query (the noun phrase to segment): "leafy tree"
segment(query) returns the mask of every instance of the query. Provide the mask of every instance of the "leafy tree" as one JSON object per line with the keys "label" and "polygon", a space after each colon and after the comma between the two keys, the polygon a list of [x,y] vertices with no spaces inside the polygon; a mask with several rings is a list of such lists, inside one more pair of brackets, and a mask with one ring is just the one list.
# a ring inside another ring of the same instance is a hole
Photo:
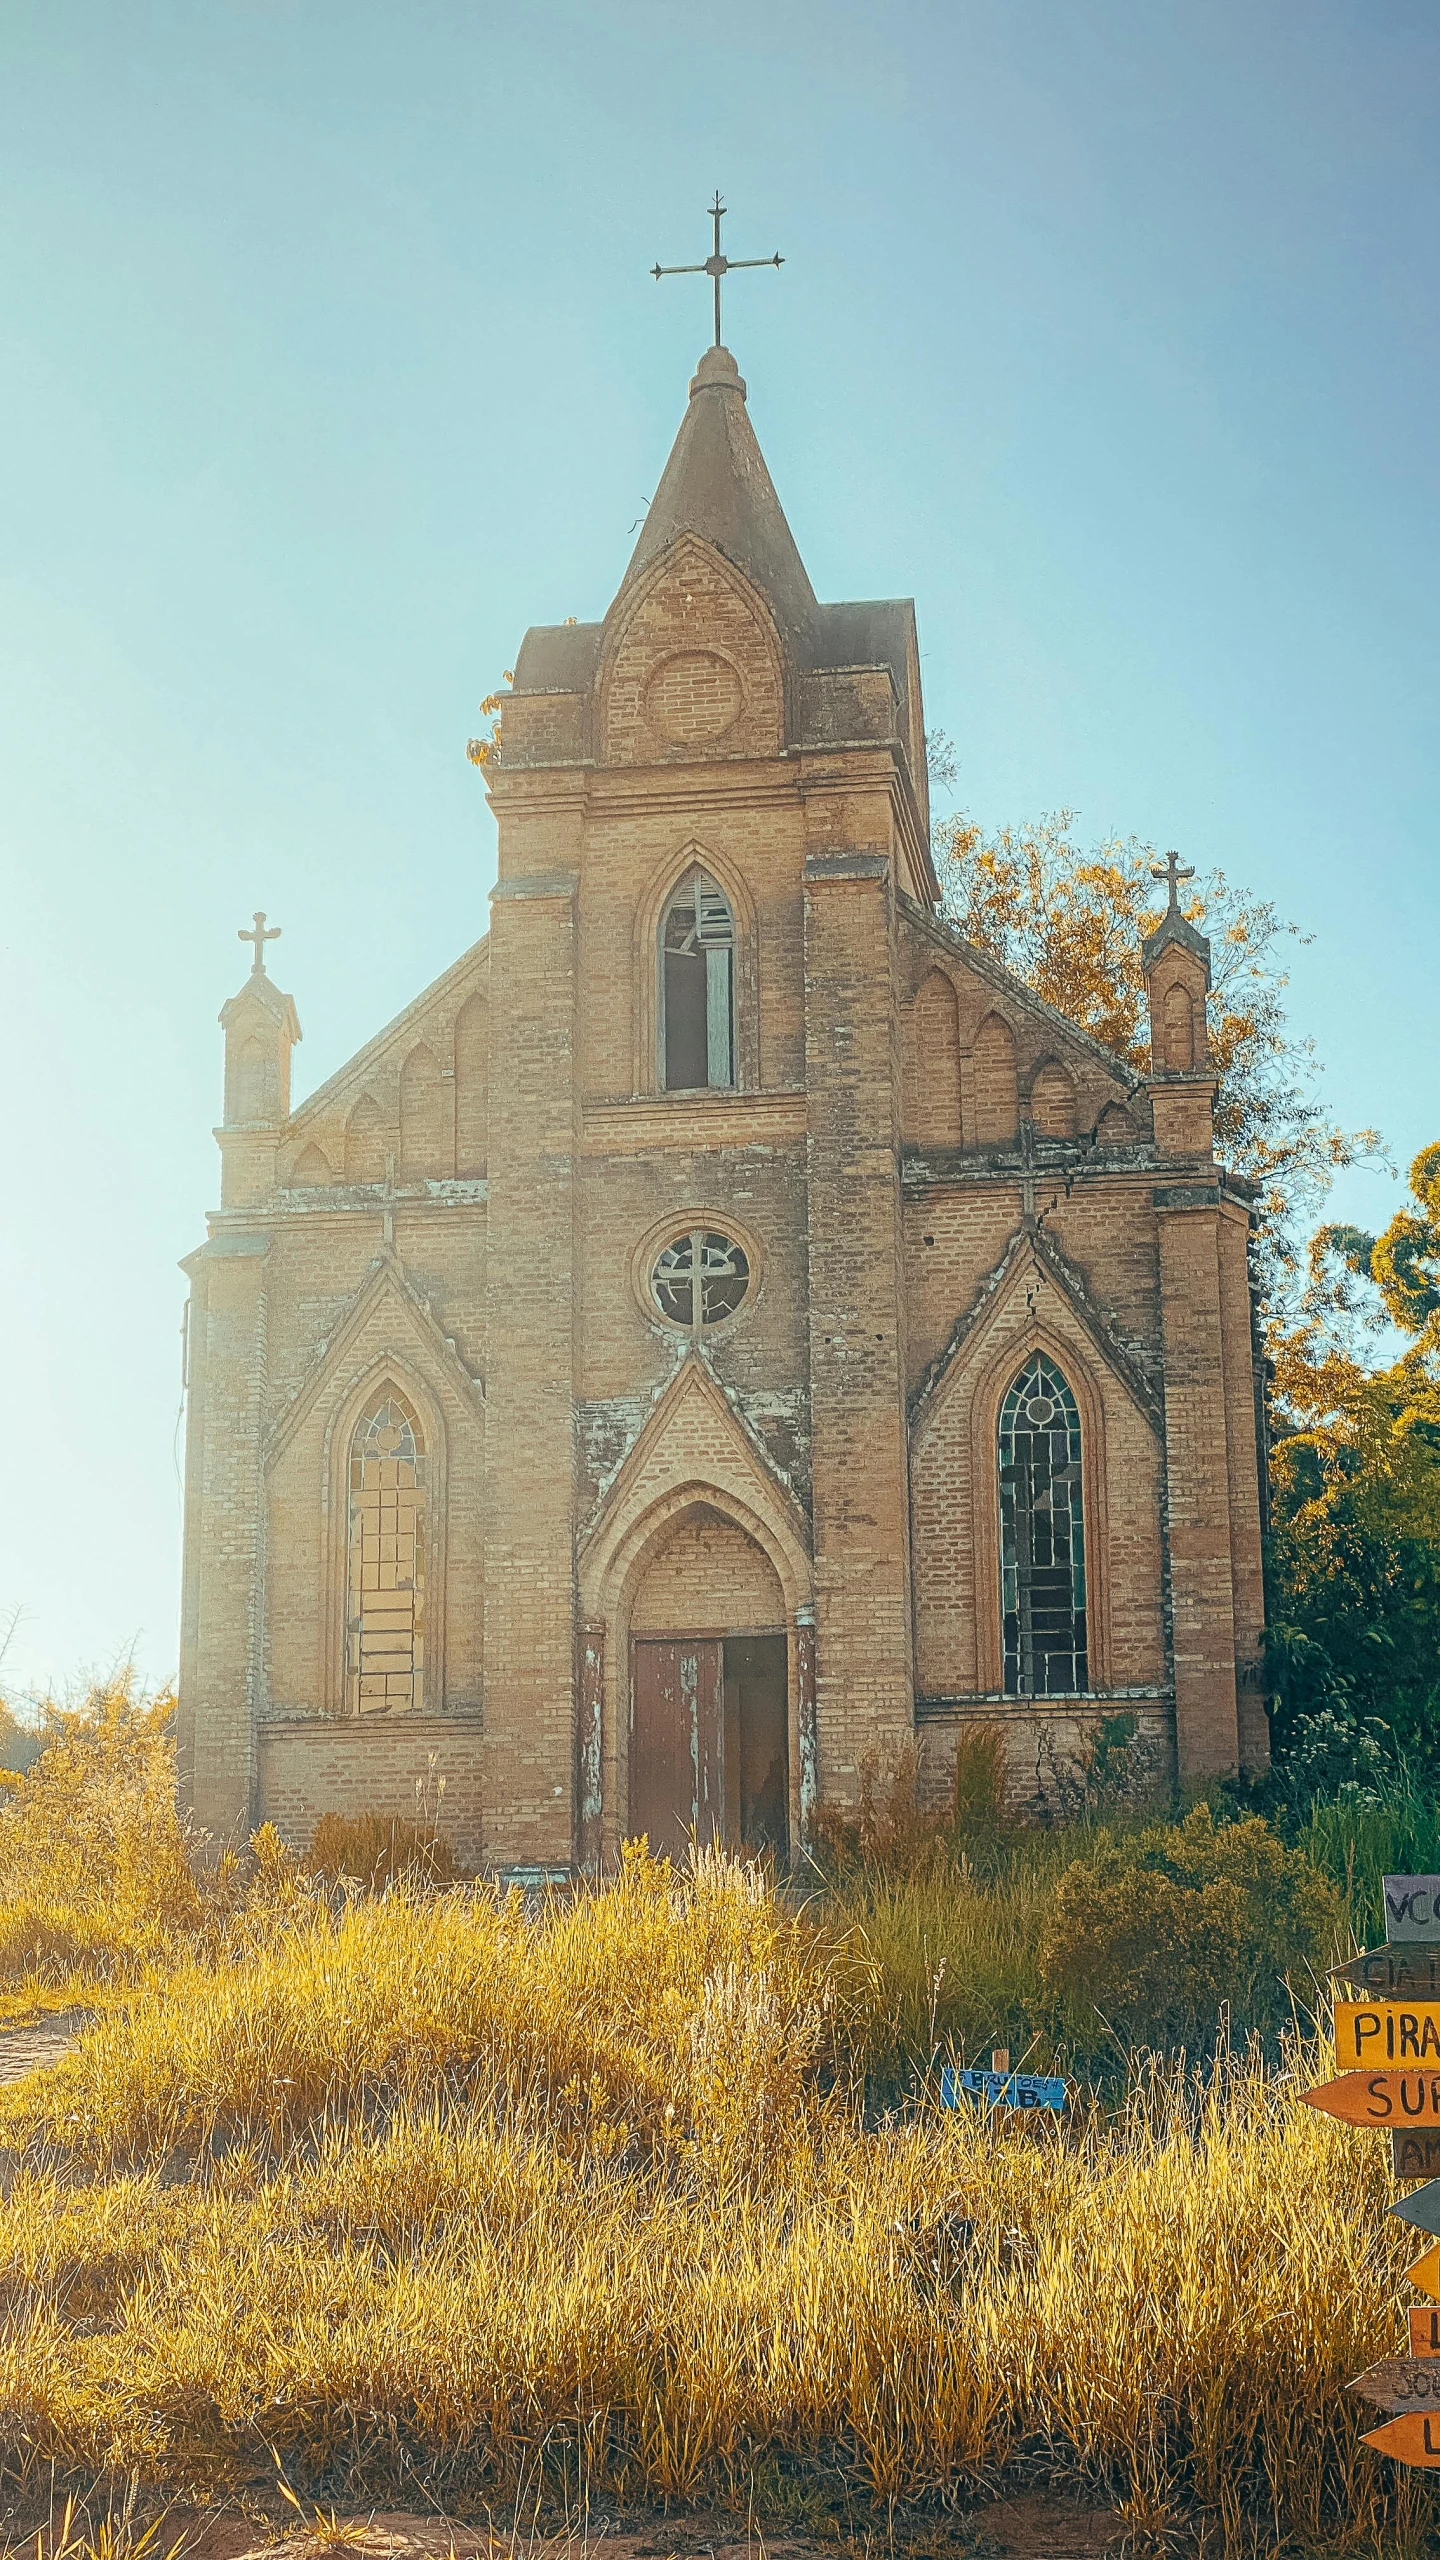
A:
{"label": "leafy tree", "polygon": [[1349,1339],[1356,1325],[1365,1330],[1387,1322],[1431,1349],[1440,1351],[1440,1145],[1439,1141],[1421,1150],[1410,1167],[1409,1184],[1416,1210],[1401,1208],[1378,1238],[1353,1225],[1330,1224],[1317,1231],[1310,1250],[1311,1279],[1307,1312],[1323,1332],[1327,1327]]}
{"label": "leafy tree", "polygon": [[[1348,1782],[1362,1785],[1374,1766],[1374,1745],[1432,1766],[1440,1765],[1440,1144],[1418,1154],[1409,1179],[1416,1210],[1401,1209],[1378,1238],[1346,1225],[1321,1228],[1310,1247],[1311,1279],[1301,1322],[1276,1340],[1274,1405],[1283,1430],[1272,1455],[1274,1506],[1271,1668],[1277,1699],[1276,1734],[1287,1775],[1308,1784],[1306,1768],[1337,1767],[1349,1742]],[[1398,1360],[1368,1368],[1355,1347],[1387,1322],[1413,1338]]]}
{"label": "leafy tree", "polygon": [[[467,743],[466,754],[471,763],[482,769],[500,757],[503,708],[506,693],[497,689],[484,697],[479,706],[481,717],[490,720],[490,727],[483,735],[471,738]],[[514,682],[513,671],[507,670],[502,675],[502,685],[508,689]]]}
{"label": "leafy tree", "polygon": [[[934,841],[945,913],[965,937],[1009,967],[1042,997],[1142,1072],[1150,1063],[1140,944],[1161,913],[1152,871],[1154,849],[1134,838],[1110,839],[1087,853],[1072,839],[1073,813],[1063,809],[1034,823],[988,835],[964,813],[940,824]],[[1322,1202],[1333,1171],[1376,1151],[1376,1132],[1345,1133],[1328,1119],[1319,1098],[1313,1044],[1294,1035],[1285,1016],[1283,946],[1304,937],[1267,901],[1251,898],[1215,869],[1195,881],[1183,912],[1208,932],[1212,945],[1211,1053],[1217,1074],[1216,1142],[1227,1161],[1259,1186],[1258,1259],[1261,1276],[1275,1305],[1295,1304],[1304,1270],[1300,1238]]]}

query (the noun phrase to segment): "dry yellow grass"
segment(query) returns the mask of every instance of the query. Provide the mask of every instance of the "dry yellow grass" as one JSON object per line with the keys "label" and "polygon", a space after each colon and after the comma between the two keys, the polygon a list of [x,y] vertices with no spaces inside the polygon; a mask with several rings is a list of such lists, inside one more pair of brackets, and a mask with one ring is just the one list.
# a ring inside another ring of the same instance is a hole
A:
{"label": "dry yellow grass", "polygon": [[54,1860],[68,1967],[84,1941],[109,2002],[76,2056],[0,2098],[13,2175],[0,2220],[0,2464],[12,2484],[52,2477],[206,2494],[276,2477],[339,2506],[505,2498],[544,2479],[560,2499],[737,2497],[961,2500],[1010,2474],[1116,2497],[1154,2534],[1202,2516],[1223,2549],[1428,2550],[1429,2486],[1372,2458],[1346,2378],[1402,2343],[1402,2238],[1382,2150],[1298,2103],[1324,2057],[1231,2061],[1202,2089],[1179,2068],[1137,2063],[1124,2108],[1053,2124],[935,2113],[867,2120],[852,2055],[894,2040],[882,1945],[782,1905],[757,1873],[712,1856],[684,1879],[638,1855],[606,1892],[533,1911],[479,1889],[328,1899],[266,1840],[251,1875],[193,1873],[153,1776],[103,1799],[130,1704],[112,1731],[25,1783],[0,1826],[0,1887],[46,1918],[44,1834],[73,1809],[89,1853]]}
{"label": "dry yellow grass", "polygon": [[953,2494],[1018,2465],[1126,2498],[1151,2518],[1201,2507],[1245,2538],[1399,2532],[1395,2474],[1367,2454],[1344,2379],[1398,2342],[1403,2240],[1384,2215],[1388,2174],[1376,2147],[1297,2104],[1297,2077],[1234,2063],[1202,2094],[1177,2075],[1141,2074],[1124,2115],[1070,2130],[932,2114],[868,2130],[848,2090],[819,2084],[836,2017],[824,1945],[745,1869],[711,1858],[687,1881],[637,1857],[611,1891],[533,1917],[485,1894],[298,1908],[270,1940],[217,1963],[188,1962],[100,2024],[73,2061],[10,2092],[7,2138],[25,2152],[0,2228],[0,2447],[12,2472],[123,2473],[203,2491],[285,2470],[327,2496],[506,2495],[524,2475],[655,2499],[740,2490],[759,2468],[814,2466],[875,2500]]}

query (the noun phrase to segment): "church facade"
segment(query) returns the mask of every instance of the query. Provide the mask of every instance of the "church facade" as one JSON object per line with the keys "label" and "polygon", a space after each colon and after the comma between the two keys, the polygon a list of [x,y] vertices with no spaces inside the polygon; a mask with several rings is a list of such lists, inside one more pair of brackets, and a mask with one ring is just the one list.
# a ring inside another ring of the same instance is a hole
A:
{"label": "church facade", "polygon": [[938,913],[913,606],[817,602],[758,448],[734,358],[709,349],[631,562],[605,620],[527,633],[487,777],[500,843],[489,933],[298,1108],[289,1099],[297,1014],[264,960],[226,1006],[221,1205],[187,1268],[191,1283],[180,1729],[183,1791],[200,1824],[223,1838],[268,1819],[300,1846],[326,1811],[435,1818],[467,1862],[523,1876],[596,1869],[637,1832],[678,1853],[692,1836],[787,1854],[823,1805],[853,1805],[864,1770],[916,1749],[925,1785],[939,1792],[961,1728],[998,1724],[1018,1797],[1034,1791],[1037,1761],[1123,1707],[1183,1782],[1264,1765],[1261,1400],[1248,1262],[1251,1192],[1215,1160],[1206,1025],[1209,949],[1175,903],[1145,947],[1154,1069],[1142,1077],[955,934]]}

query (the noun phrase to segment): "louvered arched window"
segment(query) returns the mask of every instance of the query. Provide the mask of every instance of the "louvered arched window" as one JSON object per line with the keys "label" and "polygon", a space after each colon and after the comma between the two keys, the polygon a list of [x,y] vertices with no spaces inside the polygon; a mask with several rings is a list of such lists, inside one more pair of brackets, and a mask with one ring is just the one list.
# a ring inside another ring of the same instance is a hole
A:
{"label": "louvered arched window", "polygon": [[351,1713],[413,1708],[423,1705],[426,1455],[418,1419],[403,1395],[387,1386],[362,1417],[352,1437],[349,1471],[347,1633],[347,1702]]}
{"label": "louvered arched window", "polygon": [[1009,1696],[1084,1695],[1089,1681],[1079,1415],[1071,1391],[1055,1363],[1037,1353],[1030,1358],[1004,1398],[999,1423],[999,1467],[1004,1691]]}
{"label": "louvered arched window", "polygon": [[708,874],[697,868],[676,888],[665,907],[660,930],[659,971],[660,1058],[664,1088],[671,1091],[731,1087],[734,1083],[734,919],[724,892]]}

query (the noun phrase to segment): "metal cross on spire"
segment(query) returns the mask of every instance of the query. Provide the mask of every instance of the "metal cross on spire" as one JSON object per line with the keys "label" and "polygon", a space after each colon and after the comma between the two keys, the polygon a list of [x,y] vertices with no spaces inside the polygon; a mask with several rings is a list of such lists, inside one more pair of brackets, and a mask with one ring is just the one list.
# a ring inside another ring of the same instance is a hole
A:
{"label": "metal cross on spire", "polygon": [[1163,866],[1151,866],[1151,877],[1158,881],[1166,881],[1168,889],[1168,910],[1179,913],[1178,884],[1195,876],[1193,866],[1181,866],[1177,852],[1172,849],[1167,853]]}
{"label": "metal cross on spire", "polygon": [[255,911],[251,930],[240,929],[236,937],[253,945],[252,974],[265,974],[264,947],[270,940],[280,938],[282,929],[278,928],[266,929],[265,911]]}
{"label": "metal cross on spire", "polygon": [[712,277],[714,296],[714,345],[721,346],[721,278],[736,268],[780,267],[784,262],[779,252],[768,258],[738,260],[726,258],[721,251],[721,222],[728,209],[722,202],[717,188],[712,206],[708,210],[713,226],[713,248],[711,257],[699,265],[666,267],[657,263],[650,272],[657,281],[663,276],[703,273]]}

